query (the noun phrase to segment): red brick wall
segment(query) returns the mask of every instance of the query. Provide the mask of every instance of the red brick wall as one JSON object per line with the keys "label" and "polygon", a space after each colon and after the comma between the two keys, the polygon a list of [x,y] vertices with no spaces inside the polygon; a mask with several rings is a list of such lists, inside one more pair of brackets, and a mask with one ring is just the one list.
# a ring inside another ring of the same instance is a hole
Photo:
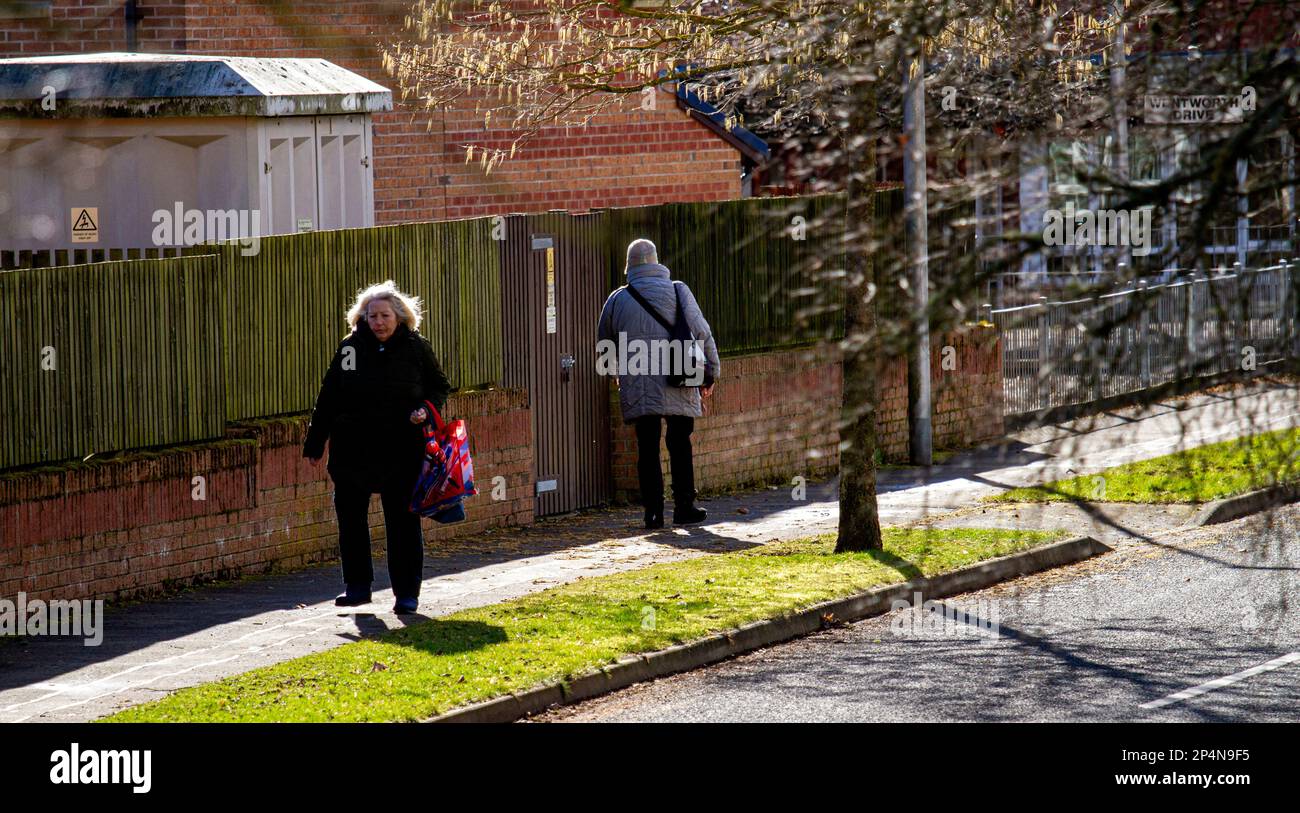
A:
{"label": "red brick wall", "polygon": [[[810,478],[831,474],[838,469],[838,427],[842,389],[841,366],[827,349],[819,348],[773,352],[723,359],[723,374],[693,437],[697,490],[704,493],[757,484],[789,480],[798,474]],[[934,443],[937,449],[962,448],[1003,435],[1000,345],[994,328],[970,327],[932,341],[932,368]],[[886,462],[905,462],[908,449],[907,374],[904,360],[888,362],[880,388],[879,440]],[[616,389],[611,385],[613,470],[615,495],[623,500],[637,493],[636,444],[633,429],[620,421]],[[661,449],[663,468],[668,471],[666,449]]]}
{"label": "red brick wall", "polygon": [[[682,201],[728,200],[740,197],[740,154],[678,108],[671,94],[658,93],[655,111],[639,110],[640,96],[628,99],[625,112],[608,111],[586,128],[547,128],[526,142],[516,157],[485,175],[476,161],[466,165],[466,145],[508,148],[515,132],[495,125],[487,134],[470,98],[447,113],[429,114],[401,103],[395,80],[384,72],[377,46],[398,36],[411,2],[271,2],[267,0],[176,0],[141,4],[149,13],[138,26],[139,51],[215,55],[325,58],[394,90],[395,111],[374,115],[374,164],[376,224],[384,224],[558,209],[578,210]],[[0,56],[126,50],[126,36],[120,0],[53,0],[51,17],[6,21],[0,40]]]}
{"label": "red brick wall", "polygon": [[[0,596],[13,596],[21,591],[38,598],[125,598],[154,594],[168,588],[220,578],[299,567],[337,557],[337,534],[331,486],[323,464],[314,465],[300,457],[307,420],[304,416],[261,422],[231,431],[232,439],[161,452],[156,455],[47,473],[18,474],[0,478]],[[468,520],[451,527],[424,520],[426,542],[500,526],[528,523],[533,519],[531,418],[526,393],[516,389],[452,395],[448,413],[468,420],[479,495],[467,503]],[[372,539],[381,552],[384,532],[378,497],[372,498]],[[192,476],[206,478],[206,501],[192,499]],[[493,477],[506,477],[506,500],[491,499]]]}
{"label": "red brick wall", "polygon": [[[972,326],[941,337],[943,341],[932,345],[932,413],[934,444],[937,449],[964,449],[1004,434],[1003,407],[1002,351],[996,328]],[[905,459],[907,451],[905,421],[902,428],[903,440],[896,446],[898,459]],[[954,369],[943,369],[944,350],[952,347],[951,357]],[[902,404],[906,411],[906,387],[904,378]]]}
{"label": "red brick wall", "polygon": [[[45,12],[17,18],[3,17],[4,5],[0,3],[0,54],[7,57],[64,53],[85,53],[127,50],[127,32],[124,14],[124,0],[53,0]],[[142,0],[138,5],[147,14],[137,27],[137,49],[143,52],[176,52],[184,50],[184,0],[163,0],[156,2]]]}

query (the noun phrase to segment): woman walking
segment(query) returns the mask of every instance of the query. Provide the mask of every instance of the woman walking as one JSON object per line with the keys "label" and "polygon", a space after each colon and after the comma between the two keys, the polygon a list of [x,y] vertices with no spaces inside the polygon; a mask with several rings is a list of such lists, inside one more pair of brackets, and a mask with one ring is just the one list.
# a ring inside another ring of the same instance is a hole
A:
{"label": "woman walking", "polygon": [[327,438],[331,444],[327,469],[335,485],[334,497],[345,591],[335,599],[338,606],[356,606],[370,602],[373,577],[368,516],[371,494],[380,493],[387,535],[388,568],[397,614],[417,611],[423,564],[423,542],[419,516],[409,511],[409,501],[421,468],[424,443],[420,425],[427,417],[422,401],[430,400],[441,412],[451,388],[428,341],[417,332],[422,316],[420,299],[404,294],[389,280],[362,290],[344,318],[351,332],[339,345],[322,383],[304,444],[303,455],[317,463],[323,455]]}

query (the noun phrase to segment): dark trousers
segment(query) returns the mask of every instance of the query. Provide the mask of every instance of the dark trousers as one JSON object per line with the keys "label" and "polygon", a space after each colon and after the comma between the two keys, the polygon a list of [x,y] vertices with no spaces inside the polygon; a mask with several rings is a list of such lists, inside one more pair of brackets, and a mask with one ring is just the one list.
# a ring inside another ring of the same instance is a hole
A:
{"label": "dark trousers", "polygon": [[673,495],[676,511],[693,507],[695,492],[691,440],[695,419],[687,416],[669,416],[647,415],[634,420],[638,446],[638,474],[642,503],[648,513],[652,512],[662,514],[664,505],[664,486],[661,469],[659,445],[662,422],[667,422],[666,443],[669,453]]}
{"label": "dark trousers", "polygon": [[[380,493],[387,535],[387,558],[390,581],[396,598],[418,598],[422,579],[423,557],[423,543],[419,515],[409,512],[408,507],[413,485],[401,482],[397,487],[390,487]],[[374,579],[368,517],[371,492],[346,483],[335,482],[334,500],[339,531],[343,578],[347,585],[370,585]]]}

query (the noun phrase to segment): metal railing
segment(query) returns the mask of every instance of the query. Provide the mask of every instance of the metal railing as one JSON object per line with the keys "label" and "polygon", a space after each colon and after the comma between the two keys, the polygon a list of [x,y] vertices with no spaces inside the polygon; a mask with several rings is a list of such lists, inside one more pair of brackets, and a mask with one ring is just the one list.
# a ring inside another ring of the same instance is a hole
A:
{"label": "metal railing", "polygon": [[1140,281],[1113,292],[1054,302],[1041,295],[1035,304],[989,310],[989,319],[999,327],[1003,351],[1004,412],[1014,414],[1094,401],[1184,379],[1231,372],[1264,370],[1284,360],[1300,357],[1297,329],[1296,263],[1150,284]]}

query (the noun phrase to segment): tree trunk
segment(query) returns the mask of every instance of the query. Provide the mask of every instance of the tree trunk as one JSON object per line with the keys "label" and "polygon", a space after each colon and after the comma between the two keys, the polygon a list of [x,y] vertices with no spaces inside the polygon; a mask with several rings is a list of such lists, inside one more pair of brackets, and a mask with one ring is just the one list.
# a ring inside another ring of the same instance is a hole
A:
{"label": "tree trunk", "polygon": [[853,168],[847,190],[847,229],[850,235],[845,254],[847,273],[842,377],[843,383],[840,429],[840,466],[839,525],[836,552],[881,549],[882,543],[876,496],[875,457],[877,446],[876,427],[881,348],[875,317],[875,271],[873,238],[875,222],[875,145],[863,150],[859,165]]}

